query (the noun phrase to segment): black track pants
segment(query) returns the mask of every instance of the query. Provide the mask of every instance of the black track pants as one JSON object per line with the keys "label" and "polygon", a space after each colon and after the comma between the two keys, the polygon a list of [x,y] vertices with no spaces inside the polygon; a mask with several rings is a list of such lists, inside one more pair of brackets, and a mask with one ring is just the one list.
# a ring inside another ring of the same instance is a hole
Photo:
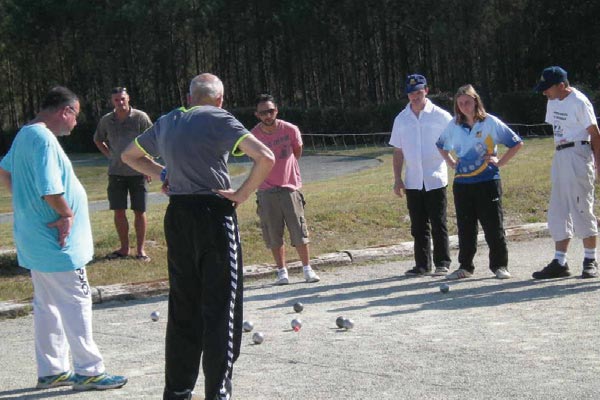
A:
{"label": "black track pants", "polygon": [[219,391],[230,390],[233,363],[239,355],[243,317],[242,312],[242,255],[235,211],[230,202],[215,196],[191,196],[172,196],[165,215],[164,228],[168,250],[168,267],[170,286],[166,346],[165,387],[163,399],[179,399],[178,395],[194,389],[198,375],[201,356],[205,380],[205,399],[214,399]]}

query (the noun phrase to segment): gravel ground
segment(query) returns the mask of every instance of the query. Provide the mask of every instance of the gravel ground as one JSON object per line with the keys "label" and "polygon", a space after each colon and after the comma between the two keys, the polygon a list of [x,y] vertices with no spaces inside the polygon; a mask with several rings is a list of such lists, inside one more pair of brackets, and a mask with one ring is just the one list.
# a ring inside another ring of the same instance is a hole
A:
{"label": "gravel ground", "polygon": [[[321,283],[305,285],[298,274],[291,274],[291,284],[283,287],[272,286],[270,278],[247,282],[245,294],[245,318],[254,321],[255,331],[265,332],[265,342],[260,345],[252,344],[250,332],[243,335],[242,353],[234,369],[234,399],[255,400],[300,399],[597,399],[600,395],[600,356],[596,346],[600,338],[598,305],[600,301],[600,279],[580,279],[582,252],[580,243],[573,243],[569,256],[574,277],[542,282],[531,280],[531,273],[546,264],[553,253],[553,243],[547,238],[510,243],[512,280],[498,281],[486,267],[487,247],[481,247],[476,259],[477,269],[472,279],[450,283],[450,293],[440,294],[439,287],[444,280],[438,277],[406,278],[402,273],[413,266],[411,260],[320,269]],[[97,306],[94,313],[95,335],[110,372],[129,375],[130,381],[123,389],[100,393],[76,393],[68,389],[34,390],[35,374],[31,316],[0,322],[0,370],[0,399],[41,399],[46,398],[87,399],[160,399],[163,383],[163,352],[165,317],[153,323],[149,316],[154,309],[166,316],[167,306],[165,296],[140,301],[114,302]],[[348,331],[336,328],[335,320],[340,314],[355,319],[355,328]],[[299,333],[290,330],[290,321],[296,317],[302,318],[303,326]],[[298,300],[306,306],[301,314],[295,314],[291,307]],[[201,379],[197,391],[202,394]]]}

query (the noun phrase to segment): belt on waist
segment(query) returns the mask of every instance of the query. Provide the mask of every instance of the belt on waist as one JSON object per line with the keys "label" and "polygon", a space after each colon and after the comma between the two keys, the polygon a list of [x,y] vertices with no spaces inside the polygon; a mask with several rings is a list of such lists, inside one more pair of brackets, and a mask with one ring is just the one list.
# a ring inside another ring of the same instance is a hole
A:
{"label": "belt on waist", "polygon": [[577,142],[572,142],[561,144],[557,146],[556,145],[556,150],[559,151],[567,148],[574,147],[576,143],[578,143],[582,145],[586,145],[591,143],[588,141],[575,141]]}
{"label": "belt on waist", "polygon": [[215,194],[216,195],[202,194],[197,195],[169,195],[169,202],[173,204],[231,204],[231,201]]}
{"label": "belt on waist", "polygon": [[277,187],[273,187],[266,189],[260,189],[256,192],[268,193],[287,192],[292,192],[296,191],[290,188],[286,187],[275,186]]}
{"label": "belt on waist", "polygon": [[219,214],[232,216],[235,212],[235,205],[229,200],[220,196],[214,195],[206,195],[202,194],[200,195],[173,195],[169,196],[169,202],[170,206],[174,206],[175,208],[194,209],[200,209],[211,213],[215,212]]}

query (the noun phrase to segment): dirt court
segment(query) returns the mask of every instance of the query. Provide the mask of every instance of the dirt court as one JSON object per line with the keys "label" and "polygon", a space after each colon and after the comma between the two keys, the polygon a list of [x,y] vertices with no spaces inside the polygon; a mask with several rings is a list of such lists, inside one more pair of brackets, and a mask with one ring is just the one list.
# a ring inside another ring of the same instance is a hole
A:
{"label": "dirt court", "polygon": [[[442,277],[406,278],[402,273],[413,265],[410,261],[378,263],[320,269],[321,283],[303,284],[300,274],[291,274],[291,285],[281,287],[271,286],[271,278],[247,282],[245,297],[245,316],[266,336],[263,345],[252,344],[251,333],[244,334],[241,356],[234,368],[234,399],[246,400],[305,399],[596,399],[600,396],[599,311],[600,279],[580,279],[582,251],[580,244],[574,242],[568,254],[574,277],[541,282],[530,279],[532,272],[550,261],[554,246],[549,238],[510,243],[510,269],[515,277],[506,281],[496,280],[486,266],[487,247],[479,247],[474,278],[450,283],[449,294],[439,292]],[[160,399],[163,385],[163,358],[165,317],[154,323],[149,316],[155,309],[166,315],[166,298],[162,296],[144,300],[106,303],[95,307],[94,326],[96,339],[104,355],[109,372],[128,375],[131,380],[124,388],[107,392],[79,393],[66,388],[43,391],[33,389],[36,377],[33,347],[31,316],[0,322],[0,369],[0,399]],[[353,330],[337,329],[335,321],[340,314],[356,321]],[[293,318],[301,318],[304,326],[295,333],[289,324]],[[300,315],[294,312],[292,306],[299,300],[306,307]],[[203,394],[201,378],[196,390]]]}

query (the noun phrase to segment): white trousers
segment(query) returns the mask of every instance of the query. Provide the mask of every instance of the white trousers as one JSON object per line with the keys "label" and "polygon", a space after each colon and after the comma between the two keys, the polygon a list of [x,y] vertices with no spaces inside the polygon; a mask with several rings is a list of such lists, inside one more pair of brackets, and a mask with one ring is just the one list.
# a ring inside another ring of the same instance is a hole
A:
{"label": "white trousers", "polygon": [[47,273],[32,270],[31,273],[34,290],[33,308],[34,312],[34,328],[36,357],[39,376],[55,375],[70,370],[69,350],[73,360],[73,372],[83,375],[92,376],[102,374],[105,370],[102,357],[93,339],[92,330],[92,299],[85,268],[74,270],[75,271]]}
{"label": "white trousers", "polygon": [[560,241],[574,237],[585,238],[597,235],[597,221],[593,211],[594,199],[594,182],[595,178],[594,161],[590,144],[583,145],[578,142],[572,147],[560,150],[555,152],[551,169],[552,185],[550,203],[548,209],[548,227],[554,241]]}

